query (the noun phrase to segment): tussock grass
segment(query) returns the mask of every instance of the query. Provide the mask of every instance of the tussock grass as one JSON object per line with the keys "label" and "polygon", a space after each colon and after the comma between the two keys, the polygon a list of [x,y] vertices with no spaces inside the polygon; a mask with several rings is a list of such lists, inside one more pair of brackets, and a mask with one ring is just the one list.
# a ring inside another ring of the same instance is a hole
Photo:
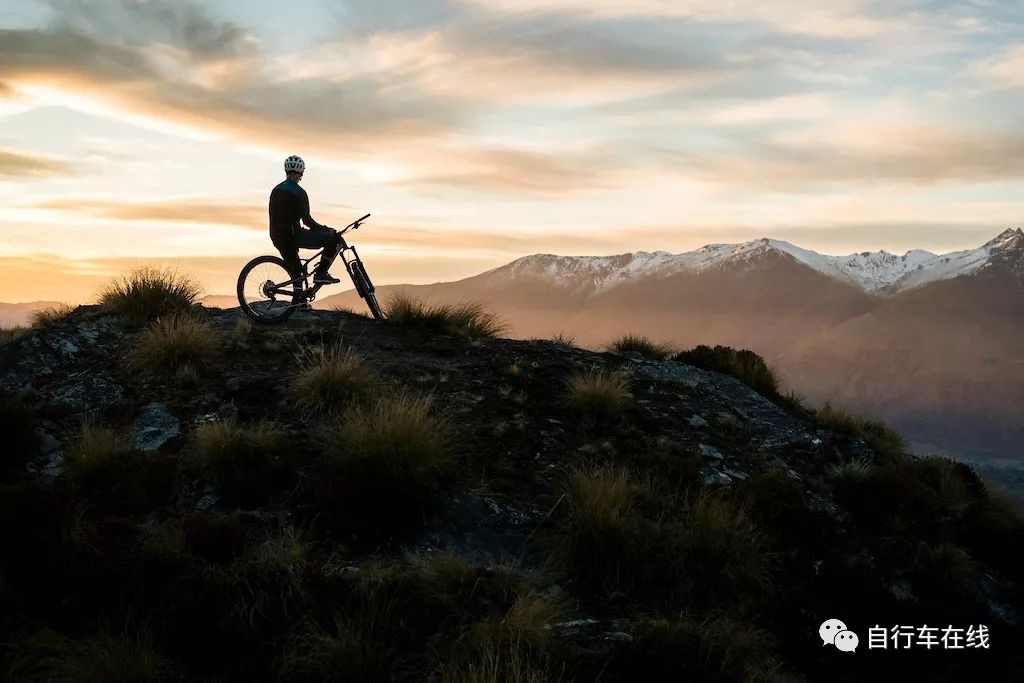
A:
{"label": "tussock grass", "polygon": [[131,357],[132,362],[139,368],[154,372],[174,372],[184,365],[201,366],[209,362],[217,350],[220,342],[218,335],[203,322],[195,317],[188,315],[175,315],[156,320],[137,337]]}
{"label": "tussock grass", "polygon": [[618,373],[592,369],[592,370],[572,375],[567,382],[567,397],[570,408],[587,417],[598,419],[613,419],[622,415],[629,388],[629,381],[626,376]]}
{"label": "tussock grass", "polygon": [[142,543],[141,550],[143,558],[152,564],[158,564],[163,566],[180,567],[186,564],[191,557],[191,551],[182,525],[177,521],[162,523],[147,532]]}
{"label": "tussock grass", "polygon": [[148,634],[116,635],[104,632],[84,640],[73,640],[49,630],[45,630],[23,637],[17,645],[18,654],[8,669],[9,679],[30,683],[47,681],[85,683],[155,683],[160,680],[167,661],[155,649]]}
{"label": "tussock grass", "polygon": [[692,349],[679,352],[674,356],[675,360],[704,369],[733,376],[767,398],[776,399],[781,397],[778,376],[765,362],[763,358],[754,352],[746,349],[738,350],[730,347],[720,346],[712,347],[701,345]]}
{"label": "tussock grass", "polygon": [[201,423],[196,429],[194,435],[195,453],[207,478],[218,490],[223,497],[244,504],[257,504],[266,500],[269,494],[281,485],[281,468],[277,458],[285,436],[273,423],[263,421],[250,424],[241,424],[233,420]]}
{"label": "tussock grass", "polygon": [[111,284],[100,293],[99,301],[102,306],[113,312],[124,315],[136,321],[145,321],[187,312],[198,300],[202,293],[201,287],[196,280],[187,275],[171,270],[166,270],[150,267],[141,267],[132,270]]}
{"label": "tussock grass", "polygon": [[879,421],[853,414],[826,402],[824,407],[813,411],[813,419],[822,427],[841,435],[862,438],[875,453],[882,464],[894,464],[905,461],[908,457],[905,441],[900,434]]}
{"label": "tussock grass", "polygon": [[700,493],[692,504],[685,520],[677,531],[675,540],[685,582],[693,599],[712,602],[717,599],[738,599],[751,595],[767,596],[774,590],[773,563],[763,538],[744,509],[726,497]]}
{"label": "tussock grass", "polygon": [[627,334],[612,341],[608,346],[608,351],[619,353],[636,353],[647,359],[654,360],[665,360],[674,353],[672,347],[665,343],[657,343],[642,335]]}
{"label": "tussock grass", "polygon": [[918,585],[924,585],[938,596],[947,595],[951,592],[959,596],[969,597],[975,595],[982,575],[982,567],[970,554],[966,549],[950,542],[944,542],[935,544],[921,543],[913,556],[915,574]]}
{"label": "tussock grass", "polygon": [[75,307],[65,304],[58,304],[53,306],[47,307],[34,311],[31,316],[31,324],[32,328],[40,328],[60,323],[64,321],[75,311]]}
{"label": "tussock grass", "polygon": [[324,503],[336,517],[370,535],[399,533],[422,523],[424,513],[430,505],[434,494],[448,473],[454,434],[453,425],[446,416],[433,411],[431,398],[402,393],[375,401],[371,405],[353,404],[345,412],[327,462],[328,472]]}
{"label": "tussock grass", "polygon": [[571,349],[578,348],[578,346],[574,337],[564,332],[561,332],[554,335],[550,340],[560,347]]}
{"label": "tussock grass", "polygon": [[831,466],[829,473],[830,477],[838,486],[847,486],[859,484],[866,480],[870,473],[872,468],[870,463],[860,460],[854,460]]}
{"label": "tussock grass", "polygon": [[12,327],[0,328],[0,346],[7,344],[21,337],[27,332],[29,328],[22,326],[14,326]]}
{"label": "tussock grass", "polygon": [[497,338],[506,331],[507,326],[481,304],[470,302],[455,304],[431,304],[402,292],[397,292],[389,297],[384,306],[384,312],[389,322],[451,332],[475,339]]}
{"label": "tussock grass", "polygon": [[278,669],[283,681],[300,681],[332,683],[347,683],[351,681],[377,681],[390,680],[393,666],[394,649],[389,640],[388,627],[380,624],[379,620],[357,620],[338,614],[333,628],[327,629],[311,625],[290,637],[278,662]]}
{"label": "tussock grass", "polygon": [[354,400],[367,397],[378,384],[377,378],[363,360],[350,348],[343,349],[339,346],[325,347],[321,345],[303,345],[295,355],[299,370],[292,384],[292,389],[299,404],[315,413],[340,410]]}
{"label": "tussock grass", "polygon": [[628,585],[640,579],[644,572],[643,562],[639,560],[644,554],[645,537],[635,510],[636,497],[640,486],[634,481],[630,472],[623,468],[596,467],[572,470],[563,489],[568,510],[562,547],[568,565],[580,580],[585,584],[600,588]]}
{"label": "tussock grass", "polygon": [[198,385],[200,381],[200,374],[196,366],[190,363],[186,363],[177,367],[174,375],[175,381],[182,387],[194,387]]}
{"label": "tussock grass", "polygon": [[167,456],[157,453],[143,453],[138,451],[127,437],[113,429],[86,424],[64,452],[64,467],[71,480],[86,493],[93,496],[97,504],[146,508],[159,504],[166,496],[174,477],[175,463]]}

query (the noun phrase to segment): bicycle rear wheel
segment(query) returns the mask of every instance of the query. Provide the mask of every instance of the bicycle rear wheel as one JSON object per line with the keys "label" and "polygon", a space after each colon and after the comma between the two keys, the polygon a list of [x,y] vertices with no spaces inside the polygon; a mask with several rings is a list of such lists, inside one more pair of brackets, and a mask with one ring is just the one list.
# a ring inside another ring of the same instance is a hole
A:
{"label": "bicycle rear wheel", "polygon": [[239,276],[237,286],[237,295],[241,309],[246,316],[259,323],[279,323],[287,320],[303,300],[299,289],[292,284],[286,284],[300,275],[291,273],[286,263],[280,258],[272,256],[261,256],[250,261],[242,270]]}

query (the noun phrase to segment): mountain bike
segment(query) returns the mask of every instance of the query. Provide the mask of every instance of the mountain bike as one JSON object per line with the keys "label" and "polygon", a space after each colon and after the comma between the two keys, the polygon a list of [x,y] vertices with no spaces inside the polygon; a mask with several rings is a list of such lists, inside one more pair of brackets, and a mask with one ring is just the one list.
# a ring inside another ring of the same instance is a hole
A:
{"label": "mountain bike", "polygon": [[[310,303],[325,284],[314,282],[310,288],[311,275],[319,265],[320,260],[311,269],[310,264],[317,259],[323,259],[323,249],[309,258],[300,260],[302,272],[291,272],[287,263],[280,257],[267,255],[255,258],[243,267],[237,282],[237,295],[242,311],[251,319],[259,323],[280,323],[286,321],[298,308],[308,308]],[[338,256],[344,264],[358,294],[366,303],[375,319],[382,321],[385,317],[377,300],[374,287],[354,246],[350,246],[343,237],[345,233],[359,228],[372,214],[367,214],[338,232],[340,247]]]}

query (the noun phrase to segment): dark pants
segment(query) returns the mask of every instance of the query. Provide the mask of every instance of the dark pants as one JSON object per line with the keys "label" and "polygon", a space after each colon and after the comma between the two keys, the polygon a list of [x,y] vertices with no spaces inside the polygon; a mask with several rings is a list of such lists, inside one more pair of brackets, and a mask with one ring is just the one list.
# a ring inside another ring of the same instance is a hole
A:
{"label": "dark pants", "polygon": [[293,274],[296,278],[302,274],[302,268],[297,249],[323,249],[324,253],[317,271],[321,273],[327,273],[338,253],[340,242],[336,230],[319,230],[297,229],[290,235],[272,235],[272,241]]}

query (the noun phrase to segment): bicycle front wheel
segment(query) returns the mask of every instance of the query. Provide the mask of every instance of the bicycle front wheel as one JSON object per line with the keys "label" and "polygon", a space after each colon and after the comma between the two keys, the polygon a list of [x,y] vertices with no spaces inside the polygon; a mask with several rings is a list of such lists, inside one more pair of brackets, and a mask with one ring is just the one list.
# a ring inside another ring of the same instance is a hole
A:
{"label": "bicycle front wheel", "polygon": [[300,289],[289,282],[300,276],[291,273],[286,263],[280,258],[272,256],[261,256],[249,262],[242,270],[239,276],[237,286],[237,295],[241,309],[246,316],[259,323],[279,323],[287,320],[303,300]]}
{"label": "bicycle front wheel", "polygon": [[373,316],[377,320],[385,320],[385,316],[378,301],[375,293],[369,293],[364,299],[370,310]]}

